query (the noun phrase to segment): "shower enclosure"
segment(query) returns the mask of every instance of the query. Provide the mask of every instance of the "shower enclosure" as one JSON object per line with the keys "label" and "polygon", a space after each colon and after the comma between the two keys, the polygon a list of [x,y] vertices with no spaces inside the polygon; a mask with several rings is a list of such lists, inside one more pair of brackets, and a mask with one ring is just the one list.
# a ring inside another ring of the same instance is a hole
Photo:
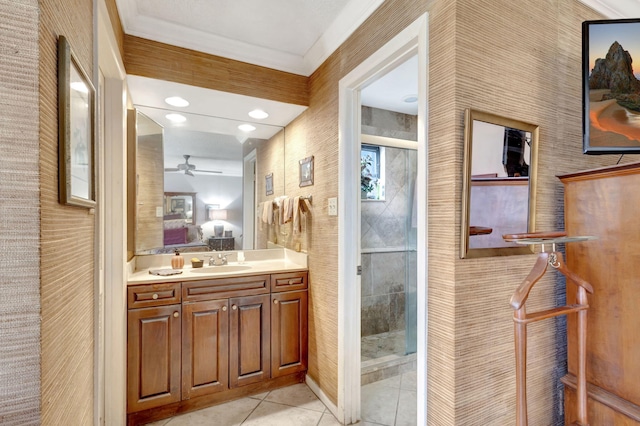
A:
{"label": "shower enclosure", "polygon": [[416,194],[417,154],[416,149],[362,145],[362,175],[371,179],[362,179],[369,186],[362,190],[361,217],[361,246],[362,284],[361,327],[362,385],[414,370],[417,335],[417,254]]}

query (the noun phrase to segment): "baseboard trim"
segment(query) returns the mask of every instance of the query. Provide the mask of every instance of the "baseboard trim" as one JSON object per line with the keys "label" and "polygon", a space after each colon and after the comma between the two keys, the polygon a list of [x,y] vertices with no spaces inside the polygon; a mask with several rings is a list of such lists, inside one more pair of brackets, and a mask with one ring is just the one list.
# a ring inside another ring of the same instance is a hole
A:
{"label": "baseboard trim", "polygon": [[305,378],[305,382],[311,390],[324,404],[331,412],[338,421],[342,423],[341,417],[339,414],[337,405],[330,400],[328,396],[324,393],[317,383],[307,374]]}

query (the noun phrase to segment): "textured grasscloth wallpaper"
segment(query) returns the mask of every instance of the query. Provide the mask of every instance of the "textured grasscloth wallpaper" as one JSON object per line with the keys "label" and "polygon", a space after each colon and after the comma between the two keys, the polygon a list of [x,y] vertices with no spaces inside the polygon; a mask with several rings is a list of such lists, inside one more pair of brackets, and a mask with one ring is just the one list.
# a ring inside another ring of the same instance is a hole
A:
{"label": "textured grasscloth wallpaper", "polygon": [[[287,141],[287,164],[309,155],[316,155],[316,183],[312,189],[316,201],[337,195],[338,107],[338,83],[341,78],[422,13],[429,11],[429,180],[428,184],[429,256],[429,425],[492,425],[513,423],[515,390],[512,326],[509,298],[536,259],[529,256],[459,260],[459,249],[464,109],[470,107],[540,124],[540,139],[537,223],[540,230],[563,228],[562,189],[554,175],[614,163],[618,158],[585,156],[581,154],[581,21],[599,16],[577,1],[475,0],[431,1],[387,0],[310,78],[310,108],[290,126],[301,137]],[[337,328],[337,219],[326,216],[325,202],[316,203],[308,251],[311,267],[310,314],[310,374],[331,398],[337,398]],[[561,323],[547,322],[530,328],[529,383],[531,425],[561,424],[561,397],[558,379],[564,368],[564,331]],[[532,310],[552,305],[562,299],[563,287],[551,273],[537,288],[530,301]]]}
{"label": "textured grasscloth wallpaper", "polygon": [[8,425],[38,425],[40,417],[40,320],[39,239],[40,233],[39,190],[38,93],[38,0],[0,0],[0,77],[0,113],[3,123],[0,127],[0,279],[2,294],[0,301],[0,423]]}
{"label": "textured grasscloth wallpaper", "polygon": [[[332,400],[337,400],[337,218],[326,216],[326,198],[338,196],[338,81],[421,14],[430,12],[428,225],[429,233],[429,425],[513,425],[515,388],[510,295],[534,263],[534,256],[459,260],[459,240],[464,108],[470,107],[540,124],[540,139],[537,223],[540,230],[563,228],[562,189],[554,175],[615,163],[611,156],[588,157],[581,154],[580,25],[583,20],[601,17],[575,0],[388,0],[308,79],[308,110],[286,128],[285,167],[286,195],[314,194],[314,208],[306,242],[310,267],[310,374]],[[47,1],[42,2],[40,49],[41,82],[42,266],[42,366],[43,424],[87,424],[91,410],[92,336],[92,257],[93,219],[84,211],[62,208],[56,204],[55,153],[55,33],[66,33],[81,60],[91,72],[91,8],[86,0]],[[557,380],[563,372],[563,325],[550,322],[531,327],[529,359],[530,424],[535,425],[560,424],[561,410]],[[562,285],[551,274],[536,286],[529,303],[533,309],[554,305],[562,296]],[[297,160],[315,155],[315,186],[302,190],[297,187]],[[67,409],[72,388],[76,397],[74,410]],[[282,75],[303,89],[305,83],[296,77]],[[283,95],[304,104],[307,92],[300,97]]]}
{"label": "textured grasscloth wallpaper", "polygon": [[93,419],[94,293],[94,234],[95,218],[88,209],[60,205],[58,199],[57,51],[57,36],[61,34],[66,36],[79,61],[89,76],[93,76],[93,0],[40,0],[39,70],[40,74],[40,129],[41,283],[42,329],[41,346],[42,356],[41,395],[41,425],[90,425]]}

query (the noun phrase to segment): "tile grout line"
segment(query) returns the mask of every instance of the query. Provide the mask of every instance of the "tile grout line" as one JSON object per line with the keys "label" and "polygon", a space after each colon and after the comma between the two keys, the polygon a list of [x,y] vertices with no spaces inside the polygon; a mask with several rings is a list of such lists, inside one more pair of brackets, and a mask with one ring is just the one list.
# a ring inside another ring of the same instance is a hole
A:
{"label": "tile grout line", "polygon": [[[270,392],[268,392],[263,399],[259,400],[260,401],[248,414],[240,424],[240,425],[244,424],[251,415],[264,401],[268,396]],[[255,398],[248,397],[246,398],[253,399],[257,399]]]}
{"label": "tile grout line", "polygon": [[[395,426],[397,423],[398,411],[400,400],[400,398],[401,388],[398,388],[397,398],[396,403],[396,407],[394,415],[393,424]],[[401,385],[402,381],[400,379],[400,387]],[[402,376],[401,374],[401,378],[402,380]]]}

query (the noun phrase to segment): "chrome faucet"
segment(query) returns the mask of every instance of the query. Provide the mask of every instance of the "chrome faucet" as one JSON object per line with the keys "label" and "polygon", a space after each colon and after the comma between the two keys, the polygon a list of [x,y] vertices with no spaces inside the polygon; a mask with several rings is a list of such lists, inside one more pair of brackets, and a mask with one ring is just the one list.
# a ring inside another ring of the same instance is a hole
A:
{"label": "chrome faucet", "polygon": [[226,265],[228,262],[227,258],[227,254],[225,254],[219,253],[215,258],[211,256],[209,256],[209,263],[208,261],[209,266],[219,266]]}

